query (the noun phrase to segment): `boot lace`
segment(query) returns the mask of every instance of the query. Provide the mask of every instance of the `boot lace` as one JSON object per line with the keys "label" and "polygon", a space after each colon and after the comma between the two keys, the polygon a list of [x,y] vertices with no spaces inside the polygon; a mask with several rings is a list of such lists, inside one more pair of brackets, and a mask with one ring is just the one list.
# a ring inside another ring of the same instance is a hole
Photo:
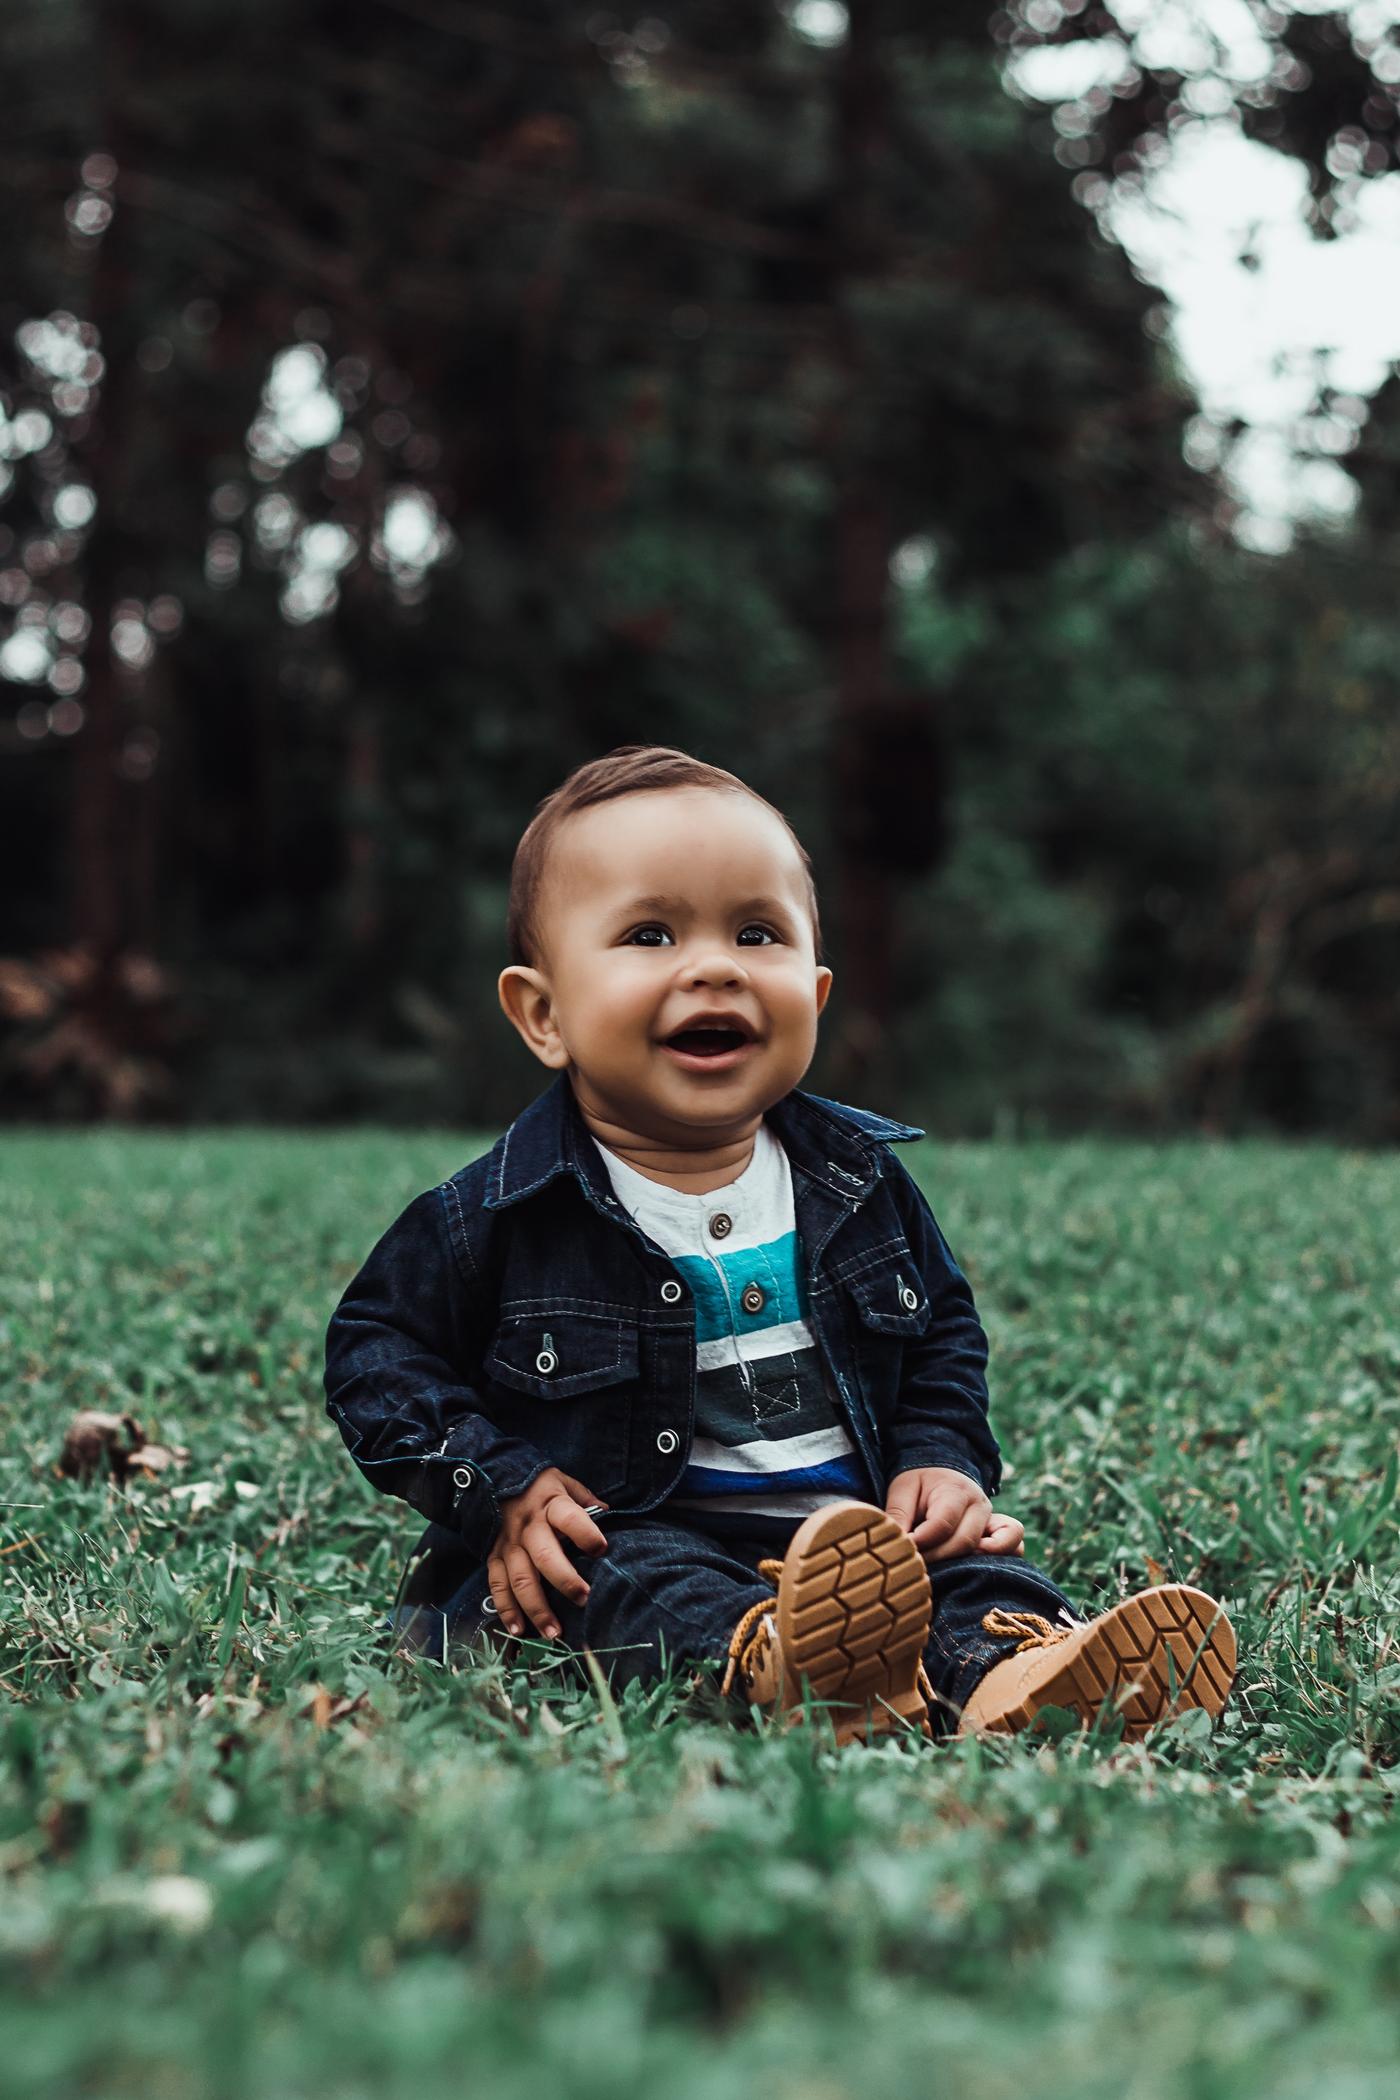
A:
{"label": "boot lace", "polygon": [[1014,1654],[1027,1648],[1050,1645],[1070,1638],[1075,1629],[1069,1625],[1057,1627],[1047,1618],[1032,1612],[1010,1612],[995,1607],[984,1615],[981,1622],[984,1630],[994,1635],[1018,1638]]}
{"label": "boot lace", "polygon": [[[746,1681],[751,1681],[756,1660],[771,1639],[771,1599],[760,1599],[743,1613],[735,1625],[729,1644],[727,1664],[721,1687],[722,1696],[730,1693],[736,1673],[742,1671]],[[779,1558],[763,1558],[757,1563],[757,1574],[776,1591],[783,1564]]]}

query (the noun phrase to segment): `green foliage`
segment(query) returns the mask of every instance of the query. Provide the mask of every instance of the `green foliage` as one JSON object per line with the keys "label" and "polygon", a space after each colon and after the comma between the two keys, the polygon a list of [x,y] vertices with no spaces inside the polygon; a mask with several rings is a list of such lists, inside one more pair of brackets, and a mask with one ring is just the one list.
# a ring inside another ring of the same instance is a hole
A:
{"label": "green foliage", "polygon": [[[941,2083],[1015,2100],[1299,2100],[1321,2091],[1380,2100],[1394,2084],[1400,1588],[1394,1522],[1400,1345],[1389,1294],[1400,1191],[1391,1163],[1318,1146],[922,1145],[908,1154],[973,1282],[991,1335],[994,1418],[1009,1461],[1001,1501],[1027,1523],[1027,1550],[1089,1611],[1149,1579],[1148,1557],[1224,1599],[1241,1635],[1238,1688],[1213,1737],[1187,1715],[1138,1748],[1059,1729],[997,1743],[852,1745],[731,1724],[708,1687],[632,1688],[609,1703],[541,1646],[444,1670],[390,1653],[380,1622],[419,1520],[367,1488],[323,1414],[318,1376],[324,1320],[367,1244],[405,1199],[488,1142],[448,1132],[422,1136],[9,1137],[2,1148],[6,1211],[0,1364],[4,1595],[0,1745],[0,2015],[14,2100],[162,2093],[188,2100],[444,2100],[467,2083],[501,2094],[849,2094]],[[72,1409],[123,1409],[191,1456],[184,1470],[126,1488],[62,1479],[53,1464]]]}
{"label": "green foliage", "polygon": [[899,1027],[899,1080],[942,1131],[993,1129],[998,1113],[1061,1128],[1094,1124],[1331,1129],[1371,1142],[1395,1138],[1397,880],[1400,876],[1400,746],[1395,729],[1394,622],[1384,570],[1351,541],[1312,537],[1280,561],[1202,547],[1171,527],[1128,548],[1085,547],[1012,591],[952,589],[939,569],[901,589],[898,632],[906,673],[939,689],[954,761],[956,829],[948,866],[913,895],[905,942],[906,1008]]}
{"label": "green foliage", "polygon": [[[0,722],[0,965],[0,1114],[488,1120],[515,1112],[530,1080],[494,1009],[508,860],[533,806],[573,764],[631,740],[673,741],[737,770],[787,809],[815,860],[836,984],[828,1035],[877,1045],[846,1092],[899,1092],[939,1129],[983,1132],[1002,1120],[1400,1135],[1395,561],[1396,382],[1381,387],[1352,464],[1363,497],[1356,531],[1267,562],[1229,551],[1232,504],[1218,470],[1238,436],[1199,413],[1166,340],[1167,310],[1107,234],[1109,197],[1131,195],[1197,110],[1233,100],[1246,131],[1308,166],[1314,231],[1344,229],[1356,187],[1392,164],[1399,96],[1380,28],[1280,7],[1251,14],[1278,64],[1237,80],[1203,38],[1184,80],[1111,7],[862,5],[827,43],[788,5],[685,0],[636,21],[565,0],[509,9],[440,4],[329,11],[317,1],[15,0],[2,31],[13,100],[26,114],[0,144],[13,210],[0,228],[0,646],[21,641]],[[1057,109],[1028,100],[1008,59],[1087,38],[1124,72]],[[1296,444],[1334,456],[1365,415],[1323,358]],[[901,780],[871,755],[885,710],[912,729]],[[853,926],[871,864],[902,879]],[[299,423],[284,397],[290,355],[317,413]],[[407,503],[417,554],[388,529]]]}

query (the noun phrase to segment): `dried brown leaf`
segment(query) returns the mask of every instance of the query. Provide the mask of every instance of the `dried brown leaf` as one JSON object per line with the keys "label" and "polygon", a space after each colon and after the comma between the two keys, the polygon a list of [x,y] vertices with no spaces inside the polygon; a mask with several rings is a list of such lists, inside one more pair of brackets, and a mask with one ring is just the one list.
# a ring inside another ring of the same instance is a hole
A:
{"label": "dried brown leaf", "polygon": [[189,1461],[190,1453],[187,1447],[170,1447],[144,1443],[126,1456],[126,1472],[154,1477],[174,1468],[182,1467]]}
{"label": "dried brown leaf", "polygon": [[118,1414],[95,1410],[82,1410],[73,1416],[66,1431],[58,1462],[62,1474],[87,1480],[106,1463],[119,1479],[124,1477],[131,1454],[144,1444],[144,1434],[138,1422],[130,1414]]}

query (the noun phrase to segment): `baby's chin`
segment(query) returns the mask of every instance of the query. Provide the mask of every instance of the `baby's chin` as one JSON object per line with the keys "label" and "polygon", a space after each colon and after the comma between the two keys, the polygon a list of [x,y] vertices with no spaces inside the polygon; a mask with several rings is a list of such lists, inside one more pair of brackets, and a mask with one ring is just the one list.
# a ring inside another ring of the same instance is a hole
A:
{"label": "baby's chin", "polygon": [[575,1066],[569,1073],[575,1092],[583,1105],[641,1135],[673,1140],[681,1133],[693,1133],[697,1141],[712,1142],[715,1137],[744,1127],[763,1115],[782,1094],[753,1084],[724,1083],[719,1075],[707,1082],[703,1074],[693,1080],[683,1073],[665,1075],[663,1084],[620,1086],[616,1082],[596,1081]]}

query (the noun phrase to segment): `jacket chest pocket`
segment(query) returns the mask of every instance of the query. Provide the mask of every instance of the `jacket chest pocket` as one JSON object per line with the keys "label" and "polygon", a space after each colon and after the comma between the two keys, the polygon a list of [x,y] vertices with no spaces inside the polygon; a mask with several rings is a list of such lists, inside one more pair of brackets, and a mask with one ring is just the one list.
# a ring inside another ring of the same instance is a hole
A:
{"label": "jacket chest pocket", "polygon": [[551,1461],[606,1500],[626,1484],[632,1406],[639,1379],[639,1345],[636,1327],[618,1318],[573,1312],[547,1312],[505,1318],[491,1341],[484,1362],[492,1414],[502,1428],[533,1443]]}
{"label": "jacket chest pocket", "polygon": [[925,1332],[931,1313],[930,1299],[910,1254],[902,1263],[898,1259],[849,1279],[844,1283],[860,1326],[871,1334],[909,1339]]}

